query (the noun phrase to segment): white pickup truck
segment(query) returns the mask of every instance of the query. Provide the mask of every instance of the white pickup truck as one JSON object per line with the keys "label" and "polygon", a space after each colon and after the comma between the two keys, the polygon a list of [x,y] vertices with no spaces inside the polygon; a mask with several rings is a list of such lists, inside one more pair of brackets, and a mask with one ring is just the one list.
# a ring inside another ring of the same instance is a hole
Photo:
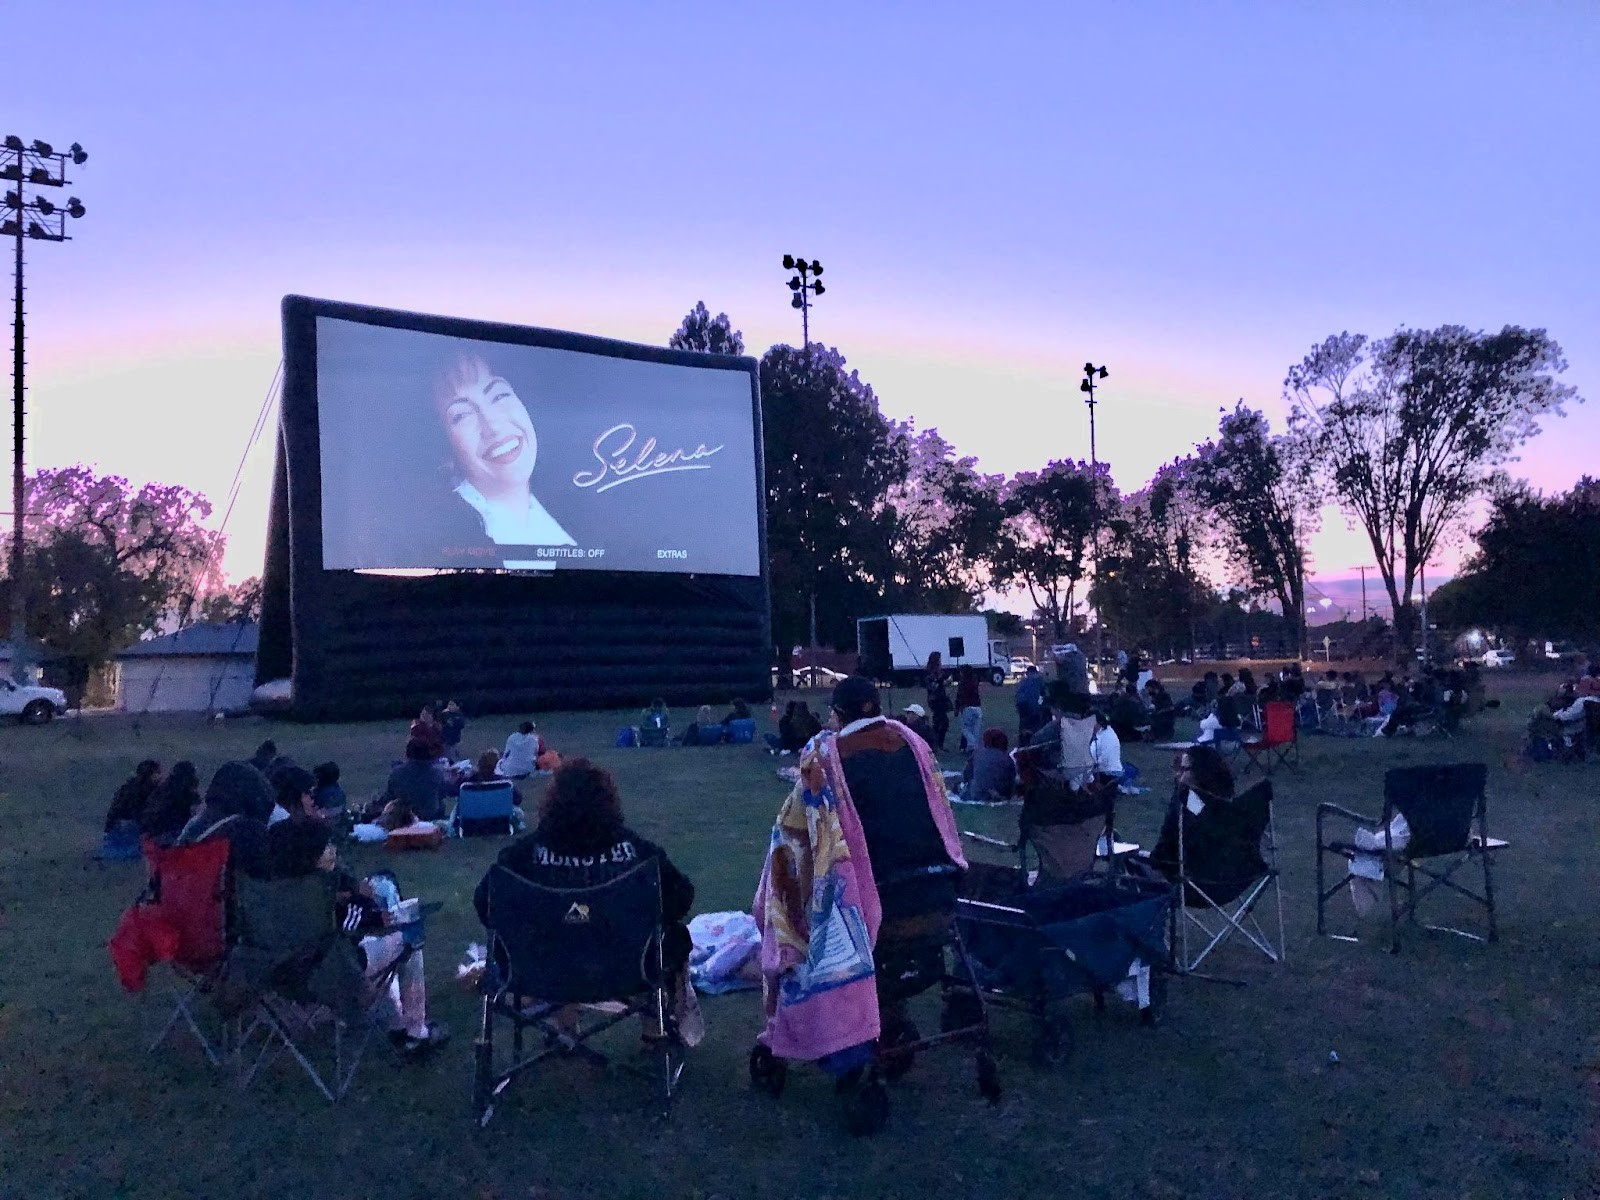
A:
{"label": "white pickup truck", "polygon": [[55,688],[17,684],[9,679],[0,678],[0,717],[15,716],[24,724],[41,725],[48,723],[54,716],[63,715],[67,712],[66,697],[62,691]]}

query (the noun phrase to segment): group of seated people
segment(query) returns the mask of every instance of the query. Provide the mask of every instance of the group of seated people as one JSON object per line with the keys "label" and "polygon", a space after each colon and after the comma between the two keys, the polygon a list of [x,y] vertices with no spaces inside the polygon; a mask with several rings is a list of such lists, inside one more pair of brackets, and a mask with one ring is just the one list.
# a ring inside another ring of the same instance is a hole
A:
{"label": "group of seated people", "polygon": [[[162,847],[177,844],[187,828],[200,819],[206,803],[200,792],[198,771],[193,762],[181,759],[166,773],[156,759],[141,760],[130,777],[117,788],[104,820],[102,843],[95,857],[109,861],[135,861],[141,856],[140,839],[149,838]],[[262,818],[273,825],[293,815],[304,815],[335,825],[344,815],[346,804],[338,763],[324,762],[309,772],[278,751],[273,740],[264,741],[247,765],[260,776],[273,799]]]}
{"label": "group of seated people", "polygon": [[700,705],[694,719],[687,725],[681,735],[673,735],[669,708],[664,700],[657,699],[641,713],[639,725],[632,730],[623,730],[618,745],[635,745],[649,747],[718,745],[725,741],[751,740],[753,733],[749,731],[743,740],[734,736],[737,729],[747,723],[753,732],[754,721],[748,702],[735,697],[727,714],[717,719],[710,704]]}
{"label": "group of seated people", "polygon": [[1552,695],[1535,708],[1528,721],[1524,755],[1534,761],[1583,761],[1595,747],[1593,743],[1600,734],[1600,656],[1591,655],[1587,670],[1575,679],[1564,681]]}

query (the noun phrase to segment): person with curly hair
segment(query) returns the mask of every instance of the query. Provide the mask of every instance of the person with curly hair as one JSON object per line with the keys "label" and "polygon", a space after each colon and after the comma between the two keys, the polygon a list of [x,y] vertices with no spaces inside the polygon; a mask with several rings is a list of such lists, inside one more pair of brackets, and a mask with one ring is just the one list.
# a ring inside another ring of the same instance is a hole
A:
{"label": "person with curly hair", "polygon": [[[626,824],[616,781],[609,771],[584,758],[575,758],[558,767],[538,804],[538,821],[532,832],[519,839],[500,853],[497,864],[532,883],[551,888],[580,889],[601,885],[653,858],[660,862],[663,928],[663,955],[668,973],[676,977],[685,969],[692,946],[686,923],[696,893],[692,881],[674,866],[663,849],[632,831]],[[487,926],[488,874],[475,890],[474,903],[480,919]]]}

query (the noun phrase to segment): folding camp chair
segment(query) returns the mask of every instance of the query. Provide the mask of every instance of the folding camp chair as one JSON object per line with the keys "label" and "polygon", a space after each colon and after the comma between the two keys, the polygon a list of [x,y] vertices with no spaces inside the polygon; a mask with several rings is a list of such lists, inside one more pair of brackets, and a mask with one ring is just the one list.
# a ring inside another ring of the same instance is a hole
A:
{"label": "folding camp chair", "polygon": [[176,935],[169,964],[177,983],[174,1008],[149,1048],[153,1054],[175,1028],[188,1028],[212,1066],[220,1066],[231,1051],[238,1032],[237,1022],[216,1011],[212,1001],[226,949],[226,897],[229,842],[222,838],[183,847],[162,847],[146,837],[142,843],[151,878],[144,903],[151,907],[151,914]]}
{"label": "folding camp chair", "polygon": [[[1235,934],[1240,936],[1273,963],[1283,962],[1286,950],[1280,880],[1277,867],[1272,782],[1263,779],[1231,801],[1208,803],[1199,816],[1192,815],[1185,804],[1178,807],[1178,867],[1175,885],[1181,890],[1182,904],[1175,907],[1177,971],[1181,974],[1236,984],[1243,982],[1204,975],[1197,970],[1214,951]],[[1277,915],[1276,942],[1257,919],[1257,907],[1271,891]]]}
{"label": "folding camp chair", "polygon": [[[1485,763],[1392,768],[1385,774],[1383,811],[1376,819],[1325,801],[1317,809],[1317,933],[1327,935],[1325,907],[1329,899],[1350,885],[1353,877],[1349,874],[1330,887],[1325,881],[1325,858],[1331,854],[1352,863],[1361,855],[1380,859],[1389,899],[1392,952],[1398,952],[1401,917],[1417,925],[1417,908],[1422,899],[1440,888],[1447,888],[1486,908],[1488,937],[1445,926],[1425,925],[1426,929],[1493,943],[1498,938],[1492,873],[1494,854],[1510,844],[1487,835]],[[1381,833],[1381,850],[1358,847],[1353,838],[1328,839],[1324,822],[1329,818],[1358,823]],[[1454,880],[1457,871],[1476,860],[1484,874],[1481,894]],[[1402,845],[1396,842],[1396,817],[1403,818],[1408,835]],[[1359,940],[1351,936],[1333,935],[1341,940]]]}
{"label": "folding camp chair", "polygon": [[390,986],[403,966],[422,948],[425,915],[439,909],[437,903],[420,907],[417,921],[390,929],[403,935],[402,951],[380,974],[368,979],[354,943],[338,926],[331,886],[321,871],[307,876],[266,881],[240,876],[235,885],[236,944],[229,953],[227,985],[248,1001],[249,1022],[240,1038],[241,1090],[250,1087],[268,1061],[287,1052],[326,1099],[336,1104],[349,1091],[369,1041],[387,1005]]}
{"label": "folding camp chair", "polygon": [[[488,875],[487,923],[491,945],[482,990],[482,1018],[474,1056],[473,1115],[480,1128],[488,1125],[499,1099],[512,1082],[535,1065],[558,1054],[573,1055],[602,1067],[612,1060],[588,1043],[597,1035],[634,1016],[644,1016],[656,1049],[654,1069],[646,1071],[626,1063],[617,1064],[653,1082],[663,1113],[671,1105],[684,1065],[662,949],[664,935],[659,861],[652,858],[604,884],[586,889],[557,889],[536,884],[496,864]],[[497,1064],[494,1039],[496,1024],[509,1023],[513,1042],[511,1061]],[[524,1039],[529,1029],[540,1035],[540,1049],[525,1054]]]}
{"label": "folding camp chair", "polygon": [[1247,757],[1244,773],[1258,768],[1268,775],[1272,774],[1274,762],[1290,765],[1289,756],[1293,754],[1295,767],[1299,765],[1299,750],[1293,704],[1285,701],[1270,701],[1262,707],[1263,730],[1260,736],[1243,740],[1241,744]]}
{"label": "folding camp chair", "polygon": [[514,784],[509,780],[482,783],[464,783],[460,786],[457,802],[451,817],[450,826],[451,835],[461,837],[508,835],[515,830]]}

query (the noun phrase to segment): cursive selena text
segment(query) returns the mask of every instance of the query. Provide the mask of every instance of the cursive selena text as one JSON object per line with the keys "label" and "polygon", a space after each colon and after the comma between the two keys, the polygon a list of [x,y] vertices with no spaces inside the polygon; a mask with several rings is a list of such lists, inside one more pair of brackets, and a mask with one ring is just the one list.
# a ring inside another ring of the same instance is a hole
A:
{"label": "cursive selena text", "polygon": [[598,493],[629,482],[671,472],[710,469],[710,464],[703,461],[722,451],[723,445],[708,447],[702,443],[692,451],[682,449],[662,450],[653,436],[636,445],[639,436],[633,424],[620,423],[602,432],[593,442],[593,454],[599,465],[597,469],[580,471],[573,475],[573,485],[582,488],[592,488]]}

